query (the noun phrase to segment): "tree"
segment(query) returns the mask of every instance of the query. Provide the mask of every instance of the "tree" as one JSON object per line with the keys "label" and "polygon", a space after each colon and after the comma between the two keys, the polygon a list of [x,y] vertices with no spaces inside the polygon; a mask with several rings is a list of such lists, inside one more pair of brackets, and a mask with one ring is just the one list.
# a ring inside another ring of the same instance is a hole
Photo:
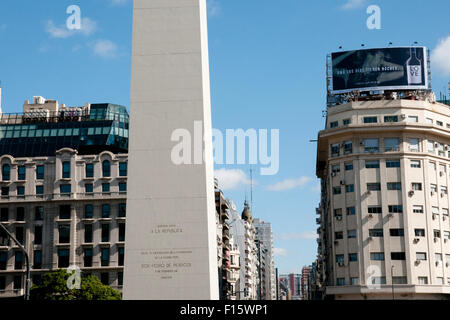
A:
{"label": "tree", "polygon": [[69,277],[74,274],[61,269],[55,271],[49,272],[43,275],[41,284],[35,285],[31,288],[31,300],[121,300],[121,293],[106,285],[102,284],[96,276],[81,277],[80,289],[69,289],[67,282]]}

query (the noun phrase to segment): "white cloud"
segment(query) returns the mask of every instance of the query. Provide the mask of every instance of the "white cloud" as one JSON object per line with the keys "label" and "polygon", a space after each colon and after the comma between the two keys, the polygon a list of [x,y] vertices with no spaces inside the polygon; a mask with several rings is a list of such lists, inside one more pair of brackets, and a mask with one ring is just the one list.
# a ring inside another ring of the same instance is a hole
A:
{"label": "white cloud", "polygon": [[341,7],[342,10],[351,10],[356,9],[363,6],[365,2],[365,0],[347,0],[347,2],[343,5]]}
{"label": "white cloud", "polygon": [[209,16],[211,16],[211,17],[219,15],[221,11],[221,7],[218,0],[207,0],[207,8]]}
{"label": "white cloud", "polygon": [[113,58],[117,56],[117,52],[118,48],[116,44],[113,42],[109,40],[97,40],[97,41],[91,44],[92,48],[94,54],[103,58]]}
{"label": "white cloud", "polygon": [[56,38],[67,38],[74,35],[79,34],[83,35],[88,36],[94,33],[97,29],[97,23],[91,19],[86,17],[81,19],[81,29],[77,29],[69,30],[65,24],[56,26],[52,20],[48,20],[46,24],[46,31],[51,37]]}
{"label": "white cloud", "polygon": [[305,176],[304,176],[294,179],[286,179],[272,185],[267,186],[266,189],[272,191],[281,191],[293,189],[297,187],[301,187],[305,185],[310,182],[312,178]]}
{"label": "white cloud", "polygon": [[287,250],[283,248],[274,248],[273,250],[274,256],[286,256],[287,254]]}
{"label": "white cloud", "polygon": [[432,66],[433,70],[445,76],[450,75],[450,36],[448,36],[444,39],[441,39],[436,47],[431,54],[431,58]]}
{"label": "white cloud", "polygon": [[239,169],[228,169],[222,168],[214,171],[214,176],[218,179],[219,187],[223,190],[228,190],[235,189],[242,185],[250,185],[250,180],[244,171]]}
{"label": "white cloud", "polygon": [[318,236],[316,232],[317,231],[306,231],[308,232],[292,233],[283,233],[278,235],[278,237],[282,240],[303,240],[316,239]]}

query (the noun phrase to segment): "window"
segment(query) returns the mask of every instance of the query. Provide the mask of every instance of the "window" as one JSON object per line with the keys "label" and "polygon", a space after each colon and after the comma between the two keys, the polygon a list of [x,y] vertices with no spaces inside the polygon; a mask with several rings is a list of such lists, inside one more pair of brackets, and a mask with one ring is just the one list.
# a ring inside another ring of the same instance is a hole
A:
{"label": "window", "polygon": [[119,205],[119,211],[118,216],[121,217],[126,217],[126,203],[122,203],[120,204]]}
{"label": "window", "polygon": [[349,253],[349,257],[348,258],[349,262],[353,262],[358,261],[358,257],[357,253]]}
{"label": "window", "polygon": [[7,266],[8,256],[8,252],[6,251],[0,251],[0,270],[6,270]]}
{"label": "window", "polygon": [[120,162],[119,165],[119,176],[123,177],[127,176],[127,162]]}
{"label": "window", "polygon": [[415,236],[418,237],[425,237],[425,229],[415,229]]}
{"label": "window", "polygon": [[7,208],[1,208],[0,211],[0,220],[1,222],[5,222],[9,220],[9,209]]}
{"label": "window", "polygon": [[437,191],[437,186],[436,184],[432,184],[430,185],[431,195],[432,195],[436,193]]}
{"label": "window", "polygon": [[400,160],[386,160],[386,168],[400,168]]}
{"label": "window", "polygon": [[345,278],[337,278],[336,281],[337,286],[345,286]]}
{"label": "window", "polygon": [[93,253],[93,249],[91,248],[85,248],[84,251],[84,258],[83,256],[84,263],[84,267],[92,267]]}
{"label": "window", "polygon": [[25,179],[26,181],[26,167],[24,166],[18,166],[18,180],[24,181]]}
{"label": "window", "polygon": [[20,196],[24,196],[25,194],[25,186],[17,186],[17,195]]}
{"label": "window", "polygon": [[124,242],[125,240],[125,223],[120,223],[118,224],[119,230],[119,237],[118,241],[120,242]]}
{"label": "window", "polygon": [[441,237],[440,230],[436,229],[433,230],[434,238],[439,238]]}
{"label": "window", "polygon": [[109,218],[110,216],[110,205],[108,204],[103,204],[102,207],[102,218]]}
{"label": "window", "polygon": [[36,178],[37,180],[41,180],[44,179],[44,171],[45,173],[44,168],[45,168],[44,165],[38,165],[36,168]]}
{"label": "window", "polygon": [[123,192],[127,191],[127,183],[125,182],[120,182],[119,185],[119,192]]}
{"label": "window", "polygon": [[4,197],[8,197],[9,195],[9,187],[2,187],[1,190],[1,196]]}
{"label": "window", "polygon": [[433,124],[433,119],[429,118],[426,118],[426,123],[431,124]]}
{"label": "window", "polygon": [[397,138],[385,138],[384,141],[385,146],[385,150],[386,152],[393,151],[399,151],[399,139]]}
{"label": "window", "polygon": [[443,235],[444,239],[450,239],[450,231],[443,231]]}
{"label": "window", "polygon": [[336,263],[344,263],[344,255],[342,254],[338,254],[340,255],[336,255]]}
{"label": "window", "polygon": [[44,193],[44,186],[42,185],[36,185],[36,195],[43,195]]}
{"label": "window", "polygon": [[69,184],[61,184],[60,187],[60,193],[63,194],[70,194],[71,192],[71,185]]}
{"label": "window", "polygon": [[85,168],[85,174],[86,178],[90,178],[94,177],[94,164],[90,163],[86,163]]}
{"label": "window", "polygon": [[389,213],[401,213],[403,212],[402,208],[402,205],[389,205],[388,207]]}
{"label": "window", "polygon": [[101,266],[109,266],[110,258],[110,249],[108,248],[102,248],[101,251]]}
{"label": "window", "polygon": [[64,161],[62,164],[62,178],[70,178],[70,162],[68,161]]}
{"label": "window", "polygon": [[436,163],[434,162],[429,162],[429,170],[431,171],[435,171],[436,169]]}
{"label": "window", "polygon": [[0,276],[0,291],[2,291],[6,289],[6,280],[5,276]]}
{"label": "window", "polygon": [[366,160],[365,163],[365,167],[368,168],[379,168],[380,166],[379,161],[377,160]]}
{"label": "window", "polygon": [[442,213],[444,216],[448,216],[449,214],[448,208],[442,208]]}
{"label": "window", "polygon": [[436,284],[441,285],[445,284],[444,283],[444,278],[442,277],[437,277],[436,280]]}
{"label": "window", "polygon": [[334,209],[334,216],[337,217],[342,217],[342,209],[340,208],[336,209]]}
{"label": "window", "polygon": [[401,182],[389,182],[391,183],[387,183],[387,190],[401,190]]}
{"label": "window", "polygon": [[92,243],[93,241],[93,225],[91,224],[85,224],[84,227],[84,243]]}
{"label": "window", "polygon": [[8,164],[4,164],[2,167],[2,180],[5,181],[9,181],[10,179],[10,165]]}
{"label": "window", "polygon": [[352,141],[345,141],[343,145],[344,147],[344,154],[351,154],[352,152]]}
{"label": "window", "polygon": [[383,229],[369,229],[369,236],[374,237],[383,237]]}
{"label": "window", "polygon": [[356,230],[348,230],[348,237],[349,239],[354,238],[356,238]]}
{"label": "window", "polygon": [[418,122],[418,116],[410,116],[412,115],[408,116],[408,122]]}
{"label": "window", "polygon": [[370,260],[379,261],[383,261],[385,260],[384,256],[384,252],[374,252],[370,253]]}
{"label": "window", "polygon": [[93,193],[93,184],[89,183],[86,183],[85,186],[85,193]]}
{"label": "window", "polygon": [[100,281],[105,285],[109,285],[109,274],[110,273],[104,272],[100,274]]}
{"label": "window", "polygon": [[22,282],[23,276],[21,275],[17,276],[14,276],[13,281],[13,289],[16,290],[21,290],[23,286],[22,287]]}
{"label": "window", "polygon": [[338,121],[332,121],[334,122],[330,122],[330,128],[333,128],[338,127]]}
{"label": "window", "polygon": [[91,204],[87,204],[86,206],[85,204],[84,213],[84,217],[88,219],[94,218],[93,217],[93,205]]}
{"label": "window", "polygon": [[350,171],[353,170],[353,163],[351,162],[347,163],[345,163],[344,166],[346,171]]}
{"label": "window", "polygon": [[441,186],[441,193],[442,195],[446,195],[447,193],[447,187],[445,186]]}
{"label": "window", "polygon": [[107,193],[110,192],[110,184],[108,183],[103,183],[102,186],[102,191],[103,193]]}
{"label": "window", "polygon": [[367,183],[367,190],[374,191],[380,191],[381,189],[380,183]]}
{"label": "window", "polygon": [[337,187],[333,187],[333,194],[336,195],[341,194],[341,187],[339,186]]}
{"label": "window", "polygon": [[33,269],[41,269],[42,267],[42,251],[40,250],[34,250]]}
{"label": "window", "polygon": [[59,208],[59,219],[70,219],[71,217],[71,206],[69,205],[60,205]]}
{"label": "window", "polygon": [[418,277],[418,283],[421,285],[427,285],[428,283],[428,278],[426,277]]}
{"label": "window", "polygon": [[386,277],[382,276],[384,277],[375,276],[377,277],[372,277],[372,284],[386,284]]}
{"label": "window", "polygon": [[428,148],[428,152],[430,153],[434,153],[434,141],[430,140],[429,139],[427,144]]}
{"label": "window", "polygon": [[358,277],[353,277],[349,280],[351,280],[351,285],[358,285],[359,283]]}
{"label": "window", "polygon": [[422,189],[422,183],[412,183],[412,190],[419,191],[423,190]]}
{"label": "window", "polygon": [[332,165],[331,170],[333,173],[339,173],[340,171],[340,165],[338,164],[336,165]]}
{"label": "window", "polygon": [[59,243],[61,244],[70,243],[70,225],[60,225],[58,226],[59,234]]}
{"label": "window", "polygon": [[382,212],[382,207],[380,206],[372,206],[368,207],[368,213],[371,214],[381,214]]}
{"label": "window", "polygon": [[377,123],[377,117],[375,116],[371,116],[373,117],[364,117],[363,121],[365,122],[363,123]]}
{"label": "window", "polygon": [[444,148],[444,144],[440,143],[438,145],[438,155],[444,157],[445,155]]}
{"label": "window", "polygon": [[435,258],[436,262],[442,263],[442,254],[440,253],[435,253]]}
{"label": "window", "polygon": [[102,171],[103,177],[109,177],[111,176],[111,172],[110,161],[106,160],[105,159],[102,163]]}
{"label": "window", "polygon": [[59,249],[58,252],[58,268],[65,268],[69,267],[69,249]]}
{"label": "window", "polygon": [[348,119],[343,119],[343,125],[347,125],[351,124],[351,119],[350,118]]}
{"label": "window", "polygon": [[37,225],[35,226],[34,239],[34,243],[35,245],[39,245],[42,244],[42,241],[43,227],[39,225]]}
{"label": "window", "polygon": [[18,240],[20,244],[24,245],[24,238],[25,236],[24,227],[20,226],[17,226],[15,229],[15,236],[17,240]]}
{"label": "window", "polygon": [[379,143],[378,139],[364,139],[364,149],[366,153],[374,152],[378,152],[379,150]]}
{"label": "window", "polygon": [[343,232],[335,232],[335,240],[338,240],[343,239]]}
{"label": "window", "polygon": [[108,224],[102,224],[101,227],[101,242],[108,243],[110,239],[110,225]]}
{"label": "window", "polygon": [[436,120],[436,125],[441,126],[443,126],[443,122]]}
{"label": "window", "polygon": [[405,252],[391,252],[391,260],[406,260],[406,257]]}
{"label": "window", "polygon": [[432,210],[432,214],[434,219],[434,216],[439,215],[439,209],[438,207],[434,207],[433,205]]}
{"label": "window", "polygon": [[347,207],[347,215],[355,215],[355,207]]}
{"label": "window", "polygon": [[354,192],[354,185],[352,184],[350,185],[346,185],[345,188],[347,193]]}
{"label": "window", "polygon": [[423,261],[427,260],[427,257],[425,252],[417,252],[416,255],[416,260]]}
{"label": "window", "polygon": [[384,118],[384,122],[398,122],[398,116],[385,116]]}
{"label": "window", "polygon": [[21,251],[17,251],[15,252],[15,256],[14,269],[17,270],[21,270],[23,267],[23,253]]}
{"label": "window", "polygon": [[413,168],[421,168],[421,161],[419,160],[411,160],[410,163],[410,167]]}
{"label": "window", "polygon": [[119,247],[118,252],[118,264],[119,266],[123,266],[124,264],[124,249],[123,247]]}
{"label": "window", "polygon": [[16,221],[24,221],[25,219],[25,208],[23,207],[17,207],[16,210]]}
{"label": "window", "polygon": [[393,237],[403,237],[404,235],[404,229],[390,229],[390,236]]}
{"label": "window", "polygon": [[407,284],[407,277],[405,276],[395,276],[393,277],[392,278],[392,283],[395,284]]}

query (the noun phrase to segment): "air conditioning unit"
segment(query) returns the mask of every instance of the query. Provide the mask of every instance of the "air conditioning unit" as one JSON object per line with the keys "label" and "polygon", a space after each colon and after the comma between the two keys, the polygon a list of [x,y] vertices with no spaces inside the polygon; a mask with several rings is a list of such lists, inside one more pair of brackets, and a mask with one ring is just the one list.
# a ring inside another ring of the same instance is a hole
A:
{"label": "air conditioning unit", "polygon": [[367,216],[370,218],[374,217],[373,216],[373,214],[371,213]]}
{"label": "air conditioning unit", "polygon": [[445,197],[443,196],[445,195],[442,191],[441,196],[441,197]]}
{"label": "air conditioning unit", "polygon": [[447,243],[448,239],[446,237],[444,240],[444,243]]}
{"label": "air conditioning unit", "polygon": [[409,193],[409,196],[413,196],[414,194],[414,190],[410,190],[412,191],[409,191],[408,195]]}
{"label": "air conditioning unit", "polygon": [[417,265],[419,265],[421,262],[421,260],[416,260],[415,263]]}
{"label": "air conditioning unit", "polygon": [[414,240],[414,243],[418,243],[420,240],[420,238],[414,238],[413,242]]}
{"label": "air conditioning unit", "polygon": [[436,141],[435,143],[435,147],[438,147],[438,143]]}
{"label": "air conditioning unit", "polygon": [[441,170],[439,173],[439,174],[441,178],[444,174]]}
{"label": "air conditioning unit", "polygon": [[336,218],[339,222],[340,221],[342,220],[342,216],[336,216]]}
{"label": "air conditioning unit", "polygon": [[432,217],[433,220],[437,219],[436,218],[436,214],[433,214]]}
{"label": "air conditioning unit", "polygon": [[335,177],[336,176],[336,172],[331,172],[331,177]]}
{"label": "air conditioning unit", "polygon": [[372,241],[373,239],[372,235],[371,237],[370,235],[368,238],[369,241]]}
{"label": "air conditioning unit", "polygon": [[344,267],[344,263],[342,262],[338,262],[338,266],[342,267],[343,265]]}
{"label": "air conditioning unit", "polygon": [[371,190],[367,190],[367,195],[370,195],[371,194]]}
{"label": "air conditioning unit", "polygon": [[446,216],[444,215],[443,217],[443,221],[446,221]]}
{"label": "air conditioning unit", "polygon": [[434,242],[438,242],[438,239],[440,238],[434,237]]}
{"label": "air conditioning unit", "polygon": [[448,145],[445,145],[444,148],[446,150],[448,150]]}
{"label": "air conditioning unit", "polygon": [[336,245],[340,243],[338,242],[340,241],[336,240],[334,242]]}
{"label": "air conditioning unit", "polygon": [[345,180],[341,180],[340,183],[341,185],[345,185]]}
{"label": "air conditioning unit", "polygon": [[436,266],[440,266],[441,265],[441,261],[436,261],[435,264]]}
{"label": "air conditioning unit", "polygon": [[431,191],[431,196],[432,196],[436,193],[434,191]]}
{"label": "air conditioning unit", "polygon": [[401,118],[404,119],[406,119],[406,114],[401,114]]}

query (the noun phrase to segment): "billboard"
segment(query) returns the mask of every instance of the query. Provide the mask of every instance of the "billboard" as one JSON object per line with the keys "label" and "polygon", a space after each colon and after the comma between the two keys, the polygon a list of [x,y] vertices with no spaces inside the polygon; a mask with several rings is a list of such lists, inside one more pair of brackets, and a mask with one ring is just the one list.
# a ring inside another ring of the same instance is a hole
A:
{"label": "billboard", "polygon": [[350,92],[354,90],[365,91],[388,90],[405,90],[428,89],[427,64],[427,51],[425,47],[391,47],[387,48],[367,49],[331,53],[332,67],[332,88],[331,93],[336,94]]}

